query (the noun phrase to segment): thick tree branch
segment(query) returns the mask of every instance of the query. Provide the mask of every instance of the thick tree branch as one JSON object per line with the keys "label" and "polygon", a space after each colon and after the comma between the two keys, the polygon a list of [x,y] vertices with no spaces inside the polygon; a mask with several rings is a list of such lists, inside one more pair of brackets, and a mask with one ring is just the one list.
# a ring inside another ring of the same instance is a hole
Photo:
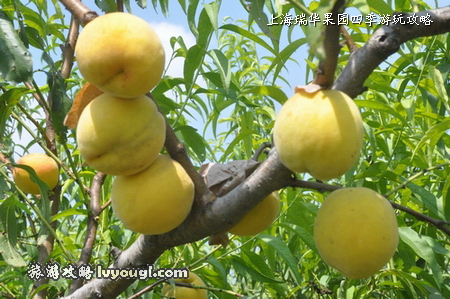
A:
{"label": "thick tree branch", "polygon": [[338,60],[338,57],[340,49],[339,39],[340,37],[340,25],[338,25],[338,13],[342,13],[342,12],[345,7],[345,0],[338,0],[335,4],[332,11],[332,19],[334,24],[326,26],[325,33],[324,45],[325,51],[325,59],[319,62],[318,68],[314,79],[312,83],[320,86],[325,89],[331,88],[333,83]]}
{"label": "thick tree branch", "polygon": [[[333,88],[343,91],[353,98],[365,91],[364,86],[364,82],[374,70],[377,67],[391,55],[398,51],[401,44],[409,40],[420,37],[442,34],[450,31],[450,6],[449,6],[426,11],[422,11],[414,14],[419,18],[428,16],[432,22],[429,26],[419,21],[419,25],[399,24],[393,24],[384,26],[377,30],[365,45],[361,48],[355,51],[350,57],[346,66],[334,83]],[[408,14],[403,14],[406,21],[408,17],[413,17],[413,13]]]}
{"label": "thick tree branch", "polygon": [[[291,171],[281,164],[275,149],[272,149],[267,159],[250,175],[248,179],[224,196],[220,197],[213,201],[203,200],[204,204],[195,207],[184,222],[177,228],[165,234],[148,236],[142,235],[126,250],[119,255],[112,267],[116,268],[142,267],[148,264],[152,264],[166,250],[175,246],[197,241],[214,234],[228,229],[238,222],[247,212],[272,192],[286,186],[292,175]],[[125,279],[114,281],[99,279],[95,279],[79,289],[67,298],[85,298],[97,292],[106,298],[115,297],[128,287],[134,281]]]}

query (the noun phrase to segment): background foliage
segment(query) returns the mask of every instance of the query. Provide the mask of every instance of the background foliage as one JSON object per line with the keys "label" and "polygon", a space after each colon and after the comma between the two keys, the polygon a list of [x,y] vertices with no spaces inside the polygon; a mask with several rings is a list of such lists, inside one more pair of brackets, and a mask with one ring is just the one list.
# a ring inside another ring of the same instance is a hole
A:
{"label": "background foliage", "polygon": [[[223,163],[250,158],[263,143],[270,142],[273,125],[279,107],[293,92],[293,86],[311,81],[318,61],[312,50],[304,61],[298,59],[299,53],[320,44],[318,29],[299,26],[268,26],[270,15],[301,14],[300,6],[282,5],[277,1],[241,1],[240,9],[250,11],[247,20],[219,19],[221,9],[230,3],[179,0],[178,4],[185,13],[186,22],[197,43],[188,48],[181,37],[172,37],[173,57],[184,57],[183,77],[165,77],[152,93],[177,135],[187,146],[190,157],[198,167],[207,162]],[[67,78],[62,77],[63,52],[60,45],[65,45],[69,26],[65,17],[68,13],[58,2],[1,0],[0,23],[4,40],[17,43],[20,51],[1,52],[0,113],[1,152],[12,161],[37,143],[48,152],[46,111],[51,115],[57,134],[56,150],[62,165],[60,203],[58,213],[52,215],[48,196],[27,197],[15,188],[5,163],[0,171],[0,295],[7,298],[26,298],[32,295],[34,282],[26,276],[26,265],[38,260],[38,246],[47,236],[46,224],[57,219],[56,244],[48,259],[64,265],[78,260],[86,234],[90,200],[85,188],[92,185],[95,171],[84,164],[77,149],[74,132],[62,126],[62,121],[83,81],[75,67]],[[361,280],[349,280],[330,268],[320,259],[312,237],[314,218],[327,193],[301,188],[286,188],[281,192],[282,212],[271,228],[253,238],[233,237],[228,247],[209,246],[207,239],[173,248],[162,255],[154,266],[159,268],[188,267],[202,278],[208,286],[231,291],[254,298],[450,298],[449,236],[438,229],[404,212],[397,211],[401,237],[398,249],[390,263],[372,278]],[[450,220],[449,121],[450,36],[444,34],[415,39],[402,45],[398,52],[373,72],[366,82],[367,91],[355,99],[365,122],[365,145],[358,163],[347,174],[328,183],[346,186],[365,186],[387,195],[390,200],[436,219]],[[113,259],[109,252],[111,247],[126,248],[138,237],[124,228],[107,206],[101,214],[91,264],[109,265]],[[427,10],[437,6],[421,1],[355,1],[347,3],[363,15]],[[378,26],[350,24],[346,29],[358,47],[364,45]],[[72,281],[62,279],[44,284],[50,298],[64,295]],[[169,1],[153,0],[147,14],[162,12],[170,21]],[[314,13],[326,10],[328,1],[297,1]],[[155,281],[135,281],[122,295],[127,298]],[[116,10],[114,1],[100,0],[90,9],[105,12]],[[108,203],[112,178],[107,176],[101,191],[101,205]],[[343,46],[340,51],[338,71],[345,66],[350,54],[348,47]],[[35,138],[25,143],[13,139],[13,134],[27,131]],[[235,298],[232,294],[210,291],[210,298]],[[159,298],[160,285],[141,298]],[[295,73],[304,72],[305,82],[299,82]],[[51,108],[36,98],[52,99]],[[131,1],[124,1],[125,9],[130,11]],[[138,5],[145,9],[146,1],[138,0]],[[298,175],[302,179],[313,180],[305,175]]]}

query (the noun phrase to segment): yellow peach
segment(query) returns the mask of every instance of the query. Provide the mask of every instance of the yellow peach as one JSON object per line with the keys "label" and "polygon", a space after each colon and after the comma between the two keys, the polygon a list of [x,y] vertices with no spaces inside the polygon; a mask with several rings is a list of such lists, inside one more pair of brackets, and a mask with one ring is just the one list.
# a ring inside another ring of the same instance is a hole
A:
{"label": "yellow peach", "polygon": [[[18,159],[17,164],[22,164],[31,167],[36,173],[39,179],[46,183],[49,188],[52,189],[57,185],[59,177],[59,167],[55,160],[45,154],[41,153],[32,153],[22,157]],[[31,180],[29,173],[25,170],[21,168],[15,167],[13,170],[13,178],[16,184],[23,192],[33,194],[39,194],[40,190],[37,184]]]}
{"label": "yellow peach", "polygon": [[321,180],[327,180],[341,176],[353,166],[358,158],[362,147],[364,133],[361,115],[356,105],[349,96],[338,90],[320,90],[312,94],[301,91],[297,93],[284,104],[277,117],[274,127],[274,143],[282,163],[293,172],[304,173],[309,173],[315,178]]}
{"label": "yellow peach", "polygon": [[334,191],[326,198],[317,214],[314,227],[314,238],[318,251],[325,262],[349,278],[358,279],[369,277],[379,271],[392,257],[398,245],[398,226],[394,211],[389,201],[373,190],[362,187],[344,188]]}
{"label": "yellow peach", "polygon": [[254,236],[268,228],[269,228],[278,215],[280,210],[280,203],[279,198],[277,192],[273,192],[257,205],[246,214],[241,220],[241,221],[234,226],[228,231],[231,233],[240,236]]}
{"label": "yellow peach", "polygon": [[80,153],[89,165],[100,172],[113,175],[130,175],[141,171],[148,167],[156,158],[164,145],[165,137],[165,121],[163,117],[158,111],[156,105],[151,99],[144,95],[131,99],[120,98],[104,93],[96,98],[86,106],[79,119],[76,136]]}
{"label": "yellow peach", "polygon": [[76,57],[79,69],[85,79],[96,86],[101,90],[119,97],[132,98],[145,94],[155,87],[160,80],[164,69],[165,61],[164,49],[158,36],[146,21],[129,13],[113,12],[96,18],[87,24],[80,34],[76,46]]}
{"label": "yellow peach", "polygon": [[121,220],[125,227],[132,231],[139,233],[152,235],[165,233],[179,226],[186,218],[192,207],[194,196],[194,184],[182,166],[176,161],[165,155],[159,155],[156,159],[149,167],[142,171],[133,175],[127,176],[117,176],[113,183],[111,193],[113,211],[119,220]]}
{"label": "yellow peach", "polygon": [[[175,286],[175,290],[170,284],[165,284],[162,290],[162,296],[174,297],[177,299],[207,299],[207,290],[203,289],[197,289],[179,286]],[[199,276],[194,273],[190,272],[188,279],[173,279],[177,282],[188,283],[197,286],[205,286],[204,282],[203,282]]]}

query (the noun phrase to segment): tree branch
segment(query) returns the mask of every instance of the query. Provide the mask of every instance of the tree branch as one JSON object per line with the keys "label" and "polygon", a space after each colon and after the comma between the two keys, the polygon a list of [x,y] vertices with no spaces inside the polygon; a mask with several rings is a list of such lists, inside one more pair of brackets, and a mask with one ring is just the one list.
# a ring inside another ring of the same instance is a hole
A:
{"label": "tree branch", "polygon": [[355,52],[358,48],[358,47],[349,34],[345,27],[341,26],[341,33],[345,40],[345,44],[346,44],[350,52],[351,53]]}
{"label": "tree branch", "polygon": [[[409,208],[401,205],[389,200],[389,201],[393,208],[407,213],[413,216],[420,221],[427,222],[431,224],[448,235],[450,237],[450,222],[444,221],[430,217],[426,215]],[[331,192],[338,189],[342,188],[342,186],[331,185],[320,183],[298,180],[294,180],[288,184],[292,187],[298,187],[302,188],[318,190],[320,192],[324,192],[328,191]],[[422,171],[414,175],[410,178],[416,178],[426,173]],[[405,184],[401,184],[402,187],[413,180],[409,179],[405,181]],[[387,198],[388,194],[392,194],[394,192],[390,192],[383,196]],[[436,166],[438,167],[433,167],[433,169],[440,167],[441,166]],[[393,189],[398,191],[398,188]]]}
{"label": "tree branch", "polygon": [[[78,32],[78,23],[72,15],[72,19],[66,46],[63,49],[63,61],[61,73],[62,78],[67,79],[70,75],[72,69],[74,57],[74,47]],[[54,156],[58,155],[56,139],[56,133],[53,121],[51,108],[53,104],[53,97],[51,92],[47,100],[47,105],[42,107],[45,113],[46,130],[45,134],[48,148]],[[38,245],[39,256],[38,257],[38,262],[44,265],[54,248],[55,237],[51,234],[49,235],[42,245]],[[49,197],[51,204],[51,216],[55,215],[59,212],[59,208],[61,191],[61,186],[59,185],[52,190],[54,191]],[[43,285],[48,284],[48,277],[34,282],[33,289],[37,289]],[[46,298],[47,296],[47,289],[45,288],[39,291],[34,297],[35,299]],[[56,230],[57,221],[53,221],[50,226]]]}
{"label": "tree branch", "polygon": [[[101,188],[104,182],[106,175],[102,173],[98,172],[94,177],[92,185],[89,193],[91,197],[90,204],[90,209],[87,222],[88,222],[87,226],[85,239],[82,250],[81,255],[77,264],[78,266],[89,263],[91,259],[93,249],[95,242],[98,225],[98,218],[103,210],[100,204],[101,192]],[[80,280],[74,280],[71,285],[69,290],[69,294],[73,293],[76,289],[80,288],[83,284],[83,280],[79,279]]]}
{"label": "tree branch", "polygon": [[[202,200],[204,204],[196,206],[181,225],[170,232],[160,235],[140,235],[136,241],[127,249],[121,252],[114,263],[113,268],[137,268],[154,263],[159,256],[166,250],[175,246],[197,241],[214,234],[228,229],[237,223],[251,209],[272,192],[287,186],[286,182],[291,180],[292,172],[281,164],[275,149],[271,149],[267,159],[250,175],[248,179],[227,194],[212,201]],[[101,294],[106,298],[115,297],[128,287],[134,281],[127,279],[119,279],[115,281],[100,279],[94,279],[66,298],[86,298],[95,293]]]}
{"label": "tree branch", "polygon": [[1,151],[0,154],[0,162],[1,162],[6,165],[6,166],[11,173],[13,172],[14,167],[10,164],[11,162]]}
{"label": "tree branch", "polygon": [[450,238],[450,222],[448,222],[433,218],[428,216],[409,208],[396,203],[390,201],[391,205],[396,209],[400,210],[409,214],[413,216],[417,219],[421,221],[430,223],[431,224],[448,235]]}
{"label": "tree branch", "polygon": [[[350,57],[346,66],[334,83],[333,88],[343,91],[353,98],[365,91],[364,86],[364,82],[374,70],[377,67],[391,55],[398,51],[402,43],[415,38],[442,34],[450,31],[450,6],[449,6],[426,11],[422,11],[414,14],[419,18],[429,16],[432,23],[428,26],[421,22],[417,25],[413,25],[405,24],[406,25],[396,24],[386,25],[377,30],[363,47],[355,51]],[[413,15],[413,13],[403,15],[405,19]]]}
{"label": "tree branch", "polygon": [[71,12],[74,17],[84,26],[89,22],[98,16],[98,14],[94,11],[92,11],[80,1],[78,0],[60,0],[61,3],[65,6],[67,10]]}
{"label": "tree branch", "polygon": [[63,55],[63,62],[61,68],[61,74],[63,78],[68,78],[72,69],[74,61],[75,46],[78,35],[79,29],[79,23],[77,19],[72,15],[71,22],[67,39],[67,42],[63,45],[61,47]]}
{"label": "tree branch", "polygon": [[324,45],[325,51],[325,59],[319,62],[318,68],[314,79],[312,83],[320,86],[324,89],[327,89],[331,87],[333,83],[338,60],[338,56],[340,51],[339,37],[340,39],[340,25],[338,25],[338,13],[341,13],[345,7],[345,0],[337,0],[332,10],[332,18],[334,25],[330,25],[326,26],[325,33]]}

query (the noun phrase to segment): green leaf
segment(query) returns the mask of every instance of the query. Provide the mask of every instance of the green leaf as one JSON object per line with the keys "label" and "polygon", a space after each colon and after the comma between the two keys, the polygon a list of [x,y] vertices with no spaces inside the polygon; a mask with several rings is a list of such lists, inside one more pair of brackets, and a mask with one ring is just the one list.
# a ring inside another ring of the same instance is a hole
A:
{"label": "green leaf", "polygon": [[64,136],[67,128],[64,124],[64,120],[72,105],[72,100],[69,99],[66,93],[66,86],[65,81],[59,73],[53,73],[47,72],[48,78],[47,82],[50,88],[51,109],[52,113],[51,114],[54,128],[59,136]]}
{"label": "green leaf", "polygon": [[232,152],[236,149],[235,148],[240,141],[244,139],[248,136],[252,136],[253,132],[254,131],[242,131],[242,129],[239,133],[228,146],[226,150],[222,156],[220,161],[224,163],[230,154]]}
{"label": "green leaf", "polygon": [[298,50],[298,48],[307,42],[307,38],[301,38],[292,42],[281,51],[275,58],[266,73],[269,74],[275,66],[277,67],[275,72],[274,77],[277,77],[282,68],[284,67],[286,62],[290,59],[292,54],[296,51]]}
{"label": "green leaf", "polygon": [[2,254],[4,261],[13,267],[24,267],[27,265],[25,261],[20,254],[13,245],[9,242],[8,238],[4,234],[0,234],[0,253]]}
{"label": "green leaf", "polygon": [[221,79],[221,75],[216,72],[206,72],[201,74],[208,80],[211,85],[211,83],[213,84],[217,87],[223,89],[224,89],[223,83]]}
{"label": "green leaf", "polygon": [[[147,1],[145,0],[136,0],[137,5],[141,8],[143,9],[147,8]],[[156,8],[155,5],[154,7]]]}
{"label": "green leaf", "polygon": [[[38,177],[35,171],[32,167],[26,165],[11,163],[13,167],[21,168],[25,170],[29,173],[30,177],[31,180],[37,184],[40,190],[41,194],[40,202],[41,206],[41,210],[42,214],[45,219],[50,220],[50,202],[48,197],[48,193],[49,189],[48,185]],[[46,230],[45,226],[40,227],[45,230]]]}
{"label": "green leaf", "polygon": [[32,68],[33,64],[31,54],[26,48],[19,36],[13,28],[12,22],[4,12],[0,10],[0,72],[4,79],[15,83],[26,82],[30,81],[32,76]]}
{"label": "green leaf", "polygon": [[197,29],[199,34],[197,40],[197,44],[199,44],[205,47],[209,44],[209,40],[213,30],[212,23],[206,10],[204,9],[203,9],[200,14],[198,25]]}
{"label": "green leaf", "polygon": [[213,29],[217,37],[218,35],[218,22],[219,6],[219,2],[215,1],[208,4],[204,4],[204,8],[208,16]]}
{"label": "green leaf", "polygon": [[11,163],[12,166],[19,168],[21,168],[28,172],[30,176],[30,179],[37,184],[42,194],[43,193],[47,193],[47,192],[49,189],[48,185],[40,179],[37,175],[35,171],[32,167],[26,165]]}
{"label": "green leaf", "polygon": [[155,88],[151,92],[154,97],[155,95],[156,100],[158,100],[157,96],[162,95],[166,92],[180,85],[185,84],[185,79],[181,78],[164,77]]}
{"label": "green leaf", "polygon": [[225,55],[224,56],[223,52],[216,49],[209,51],[210,55],[216,63],[218,67],[219,72],[221,79],[223,88],[228,89],[230,85],[231,78],[230,65],[229,61]]}
{"label": "green leaf", "polygon": [[203,46],[198,44],[194,45],[188,50],[184,64],[184,78],[187,83],[193,83],[193,80],[195,72],[199,67],[203,60],[203,58],[205,54],[205,50]]}
{"label": "green leaf", "polygon": [[368,5],[366,0],[355,0],[351,3],[364,15],[368,15],[370,13],[370,9],[369,5]]}
{"label": "green leaf", "polygon": [[367,2],[371,10],[372,11],[378,14],[384,14],[389,15],[393,13],[393,11],[391,7],[383,0],[367,0]]}
{"label": "green leaf", "polygon": [[286,262],[292,273],[294,278],[296,281],[296,283],[300,283],[302,281],[302,277],[298,271],[297,265],[297,261],[292,254],[290,250],[287,246],[282,240],[277,237],[265,234],[261,234],[256,237],[260,239],[264,242],[272,246],[280,255]]}
{"label": "green leaf", "polygon": [[448,175],[445,181],[445,182],[442,193],[443,200],[444,216],[446,220],[450,219],[450,175]]}
{"label": "green leaf", "polygon": [[204,139],[198,134],[197,129],[194,128],[190,126],[180,126],[175,128],[175,131],[179,131],[182,135],[185,142],[188,147],[192,149],[199,159],[200,161],[204,161],[206,157],[206,148]]}
{"label": "green leaf", "polygon": [[187,19],[189,27],[194,36],[198,39],[199,32],[198,31],[195,22],[196,11],[198,6],[199,0],[193,0],[189,1],[189,4],[187,12]]}
{"label": "green leaf", "polygon": [[42,58],[50,67],[50,72],[46,72],[47,76],[47,83],[50,89],[49,98],[51,102],[50,105],[52,113],[51,114],[54,126],[56,131],[59,136],[64,136],[67,128],[64,124],[64,120],[66,116],[72,105],[72,100],[67,96],[66,91],[67,86],[65,80],[64,80],[50,55],[44,51]]}
{"label": "green leaf", "polygon": [[249,93],[259,95],[263,95],[268,96],[272,98],[281,104],[284,104],[288,98],[282,89],[278,88],[278,87],[266,85],[261,85],[263,86],[249,86],[245,88],[244,93]]}
{"label": "green leaf", "polygon": [[250,39],[263,47],[269,51],[274,54],[276,54],[276,51],[268,44],[262,39],[256,35],[247,30],[244,29],[236,25],[232,24],[226,24],[222,26],[221,25],[220,29],[224,29],[232,31]]}
{"label": "green leaf", "polygon": [[275,41],[279,40],[272,34],[272,33],[268,25],[269,24],[269,20],[265,13],[264,12],[264,6],[265,0],[251,0],[250,7],[250,15],[255,21],[261,30],[270,38]]}
{"label": "green leaf", "polygon": [[0,176],[0,198],[5,198],[6,196],[6,191],[10,191],[8,190],[10,189],[7,183],[5,178],[2,176]]}
{"label": "green leaf", "polygon": [[211,256],[211,255],[207,257],[206,262],[207,262],[217,269],[221,275],[222,278],[226,278],[226,277],[228,273],[221,263],[213,256]]}
{"label": "green leaf", "polygon": [[441,102],[442,101],[446,108],[448,113],[450,112],[449,100],[447,92],[444,84],[444,80],[441,73],[435,66],[431,65],[429,67],[429,73],[440,98]]}
{"label": "green leaf", "polygon": [[95,3],[103,12],[108,13],[112,12],[117,11],[117,5],[115,1],[113,0],[95,0]]}
{"label": "green leaf", "polygon": [[243,249],[241,256],[243,258],[252,265],[252,267],[256,268],[258,272],[263,274],[266,278],[270,278],[270,282],[272,288],[279,294],[283,293],[282,285],[279,285],[285,281],[277,279],[273,273],[274,273],[269,266],[269,261],[264,257],[252,251]]}
{"label": "green leaf", "polygon": [[45,48],[45,40],[39,35],[39,31],[32,27],[27,26],[26,28],[25,26],[25,31],[28,38],[28,40],[31,45],[32,46],[37,48],[41,50],[44,50]]}
{"label": "green leaf", "polygon": [[12,88],[3,93],[0,97],[0,136],[4,137],[6,123],[9,118],[12,107],[15,106],[20,99],[23,95],[30,92],[29,88],[21,87],[15,87],[17,88]]}
{"label": "green leaf", "polygon": [[282,223],[278,226],[282,226],[295,233],[300,237],[307,246],[315,252],[318,253],[315,243],[313,235],[308,231],[302,227],[294,224],[288,223]]}
{"label": "green leaf", "polygon": [[231,261],[233,265],[233,268],[240,274],[245,277],[250,276],[251,279],[255,281],[259,281],[267,283],[280,283],[283,281],[279,281],[273,278],[266,275],[267,272],[261,272],[257,270],[254,266],[253,261],[247,261],[240,257],[235,255],[231,256]]}
{"label": "green leaf", "polygon": [[426,240],[414,230],[408,227],[400,227],[399,232],[401,240],[410,246],[418,256],[422,258],[427,262],[433,273],[436,282],[438,286],[442,285],[443,281],[442,275],[442,271],[436,259],[435,253],[432,248]]}
{"label": "green leaf", "polygon": [[416,195],[417,195],[421,198],[421,202],[434,214],[439,217],[443,220],[445,219],[444,216],[439,209],[438,209],[436,196],[429,191],[424,188],[413,183],[406,184],[408,185],[406,186]]}
{"label": "green leaf", "polygon": [[8,242],[13,246],[15,246],[17,239],[17,220],[15,215],[16,199],[13,197],[9,197],[3,201],[3,202],[0,206],[0,223],[2,223],[5,230],[8,238]]}
{"label": "green leaf", "polygon": [[407,124],[407,120],[404,117],[391,107],[383,103],[375,101],[365,100],[355,100],[356,105],[359,107],[365,108],[369,108],[374,110],[383,111],[388,113],[394,116],[400,120],[405,124]]}
{"label": "green leaf", "polygon": [[69,209],[65,209],[65,210],[57,214],[52,217],[51,222],[67,217],[75,215],[83,215],[87,216],[88,215],[88,211],[86,209],[82,209],[70,208]]}
{"label": "green leaf", "polygon": [[424,146],[427,141],[430,140],[430,146],[431,150],[433,150],[439,140],[446,132],[446,131],[450,129],[450,117],[446,117],[443,121],[434,125],[430,128],[429,128],[415,148],[413,153],[413,157],[414,157],[419,149],[423,146]]}

